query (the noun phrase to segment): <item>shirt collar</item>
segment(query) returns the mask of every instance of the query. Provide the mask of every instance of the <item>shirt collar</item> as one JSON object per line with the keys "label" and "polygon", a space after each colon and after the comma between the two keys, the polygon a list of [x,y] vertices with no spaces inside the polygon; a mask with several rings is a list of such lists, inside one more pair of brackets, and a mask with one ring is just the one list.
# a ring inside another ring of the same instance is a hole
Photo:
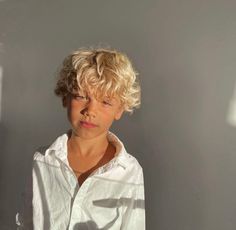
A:
{"label": "shirt collar", "polygon": [[112,132],[108,132],[108,138],[109,142],[111,142],[116,148],[115,159],[117,160],[118,164],[120,164],[124,169],[125,167],[125,170],[128,165],[128,154],[123,144],[119,138],[114,134]]}
{"label": "shirt collar", "polygon": [[[107,136],[109,141],[110,142],[116,147],[116,151],[115,156],[112,160],[114,159],[115,161],[125,169],[127,168],[128,164],[128,159],[129,157],[127,152],[123,144],[119,138],[116,135],[109,131]],[[66,161],[67,163],[67,149],[68,133],[66,133],[58,137],[48,149],[45,154],[46,155],[53,154],[60,159],[65,162]]]}

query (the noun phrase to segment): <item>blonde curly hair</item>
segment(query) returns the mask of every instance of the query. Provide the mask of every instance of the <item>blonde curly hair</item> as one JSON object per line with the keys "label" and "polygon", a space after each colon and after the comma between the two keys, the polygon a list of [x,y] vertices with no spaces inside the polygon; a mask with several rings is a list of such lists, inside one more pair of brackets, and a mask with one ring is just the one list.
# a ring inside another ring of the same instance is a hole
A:
{"label": "blonde curly hair", "polygon": [[112,97],[118,97],[120,100],[125,111],[132,113],[134,108],[140,106],[140,97],[141,93],[140,86],[136,78],[137,74],[132,65],[128,57],[124,54],[115,50],[101,48],[95,49],[83,48],[74,52],[65,58],[61,69],[58,75],[58,79],[55,90],[55,94],[63,98],[63,99],[79,90],[86,91],[88,88],[93,90],[94,95],[98,98],[104,98],[105,96]]}

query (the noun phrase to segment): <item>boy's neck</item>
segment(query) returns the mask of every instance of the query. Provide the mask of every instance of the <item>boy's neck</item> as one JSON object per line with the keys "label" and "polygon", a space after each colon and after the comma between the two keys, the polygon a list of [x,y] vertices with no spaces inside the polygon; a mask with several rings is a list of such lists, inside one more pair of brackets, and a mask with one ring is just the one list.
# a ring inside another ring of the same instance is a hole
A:
{"label": "boy's neck", "polygon": [[107,148],[108,148],[109,142],[107,138],[107,135],[105,134],[98,136],[92,139],[83,139],[73,134],[73,132],[72,132],[67,144],[68,148],[68,151],[79,156],[86,157],[95,157],[101,155],[105,153]]}

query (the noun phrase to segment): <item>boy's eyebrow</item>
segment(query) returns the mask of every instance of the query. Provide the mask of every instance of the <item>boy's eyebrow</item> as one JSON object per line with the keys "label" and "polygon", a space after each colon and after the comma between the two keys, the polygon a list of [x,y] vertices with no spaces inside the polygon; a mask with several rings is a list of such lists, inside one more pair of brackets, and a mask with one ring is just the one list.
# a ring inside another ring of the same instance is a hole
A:
{"label": "boy's eyebrow", "polygon": [[111,101],[115,101],[117,99],[114,97],[108,96],[104,96],[103,99],[106,100]]}
{"label": "boy's eyebrow", "polygon": [[106,96],[104,96],[103,99],[106,100],[112,100],[113,98]]}
{"label": "boy's eyebrow", "polygon": [[78,91],[71,93],[74,95],[80,95],[78,94],[88,95],[86,91],[78,90]]}
{"label": "boy's eyebrow", "polygon": [[[99,94],[101,95],[96,95],[99,97],[96,99],[103,101],[101,100],[106,100],[110,102],[112,102],[116,101],[116,97],[114,96],[105,95]],[[73,96],[77,96],[82,95],[88,97],[91,95],[95,96],[93,95],[95,94],[86,91],[80,90],[76,91],[78,92],[73,92],[72,94]]]}

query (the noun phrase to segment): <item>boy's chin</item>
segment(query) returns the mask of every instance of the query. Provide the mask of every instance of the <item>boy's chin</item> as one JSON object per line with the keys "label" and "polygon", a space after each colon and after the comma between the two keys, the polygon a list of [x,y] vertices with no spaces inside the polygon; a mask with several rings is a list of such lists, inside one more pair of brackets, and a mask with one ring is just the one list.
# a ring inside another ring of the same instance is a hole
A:
{"label": "boy's chin", "polygon": [[88,130],[86,129],[84,130],[72,130],[73,135],[80,138],[90,140],[88,139],[92,139],[103,136],[106,136],[109,130],[105,130],[100,132],[93,130],[88,129]]}

